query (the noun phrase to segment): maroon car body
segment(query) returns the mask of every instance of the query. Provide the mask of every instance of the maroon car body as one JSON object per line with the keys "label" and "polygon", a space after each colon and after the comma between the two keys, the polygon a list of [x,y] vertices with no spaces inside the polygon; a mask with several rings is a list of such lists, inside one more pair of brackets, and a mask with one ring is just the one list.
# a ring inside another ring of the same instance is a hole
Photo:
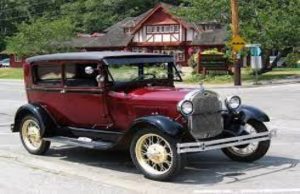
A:
{"label": "maroon car body", "polygon": [[[234,160],[245,160],[252,161],[264,156],[269,146],[270,135],[263,123],[269,120],[268,115],[253,107],[242,105],[239,97],[235,96],[226,99],[224,107],[217,93],[202,88],[194,89],[174,88],[174,81],[181,81],[181,77],[173,62],[173,57],[168,55],[121,52],[83,52],[81,53],[66,53],[38,56],[27,59],[24,65],[24,77],[28,103],[17,110],[12,130],[14,132],[20,132],[23,145],[31,154],[43,154],[48,150],[51,140],[84,147],[104,150],[117,148],[130,149],[132,159],[136,166],[149,178],[157,180],[164,180],[170,178],[179,172],[184,162],[185,153],[203,151],[223,148],[224,153]],[[235,146],[239,149],[244,149],[252,141],[258,144],[257,148],[251,153],[247,155],[240,155],[230,147]],[[246,131],[247,124],[255,129],[256,135]]]}

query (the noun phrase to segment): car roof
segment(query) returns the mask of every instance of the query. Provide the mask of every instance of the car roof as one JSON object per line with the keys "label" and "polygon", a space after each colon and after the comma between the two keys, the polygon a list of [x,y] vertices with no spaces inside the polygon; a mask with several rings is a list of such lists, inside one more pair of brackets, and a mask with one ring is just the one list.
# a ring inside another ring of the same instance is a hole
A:
{"label": "car roof", "polygon": [[108,59],[129,58],[151,58],[155,59],[160,58],[164,58],[170,61],[173,60],[173,56],[169,55],[162,54],[146,53],[124,52],[126,51],[102,51],[100,52],[76,52],[62,53],[52,54],[42,55],[31,57],[26,59],[26,62],[30,64],[32,63],[46,61],[55,61],[60,60],[64,61],[73,60],[81,60],[90,61],[88,60],[95,61],[100,61],[104,59]]}

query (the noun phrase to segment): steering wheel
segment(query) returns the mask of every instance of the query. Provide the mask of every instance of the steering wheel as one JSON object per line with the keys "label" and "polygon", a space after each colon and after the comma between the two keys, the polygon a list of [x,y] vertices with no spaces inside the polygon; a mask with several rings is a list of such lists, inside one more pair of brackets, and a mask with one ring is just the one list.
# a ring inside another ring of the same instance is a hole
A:
{"label": "steering wheel", "polygon": [[150,73],[146,73],[146,74],[141,75],[134,79],[132,80],[135,81],[136,81],[146,77],[147,76],[153,76],[148,79],[154,79],[157,77],[155,75]]}

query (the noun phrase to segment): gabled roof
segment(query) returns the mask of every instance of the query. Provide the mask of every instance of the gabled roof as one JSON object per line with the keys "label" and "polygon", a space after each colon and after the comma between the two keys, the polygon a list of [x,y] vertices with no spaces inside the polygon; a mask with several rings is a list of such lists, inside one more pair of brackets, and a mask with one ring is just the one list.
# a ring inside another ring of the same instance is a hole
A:
{"label": "gabled roof", "polygon": [[189,23],[185,21],[180,18],[176,17],[169,12],[170,9],[174,7],[174,6],[169,4],[163,3],[159,3],[152,9],[145,13],[144,18],[140,20],[140,22],[136,24],[132,33],[133,33],[137,32],[150,17],[156,12],[161,9],[168,15],[173,19],[184,26],[186,28],[194,27],[191,25],[189,25]]}

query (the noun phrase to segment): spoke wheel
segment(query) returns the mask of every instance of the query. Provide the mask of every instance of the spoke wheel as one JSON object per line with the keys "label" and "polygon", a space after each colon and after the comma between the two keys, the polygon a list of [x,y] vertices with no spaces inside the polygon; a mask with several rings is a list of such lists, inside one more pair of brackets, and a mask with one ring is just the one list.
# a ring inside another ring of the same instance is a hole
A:
{"label": "spoke wheel", "polygon": [[[267,141],[255,142],[244,145],[233,147],[228,148],[224,148],[222,149],[223,153],[231,159],[235,161],[244,162],[252,162],[259,159],[264,156],[267,152],[270,146],[270,140],[265,140]],[[257,133],[266,132],[268,131],[267,127],[261,122],[255,120],[251,120],[246,123],[244,130],[245,134],[253,134]]]}
{"label": "spoke wheel", "polygon": [[[247,156],[253,154],[258,148],[259,142],[255,142],[245,145],[234,147],[229,148],[228,151],[233,152],[231,153],[235,154],[239,155],[243,157],[243,156]],[[246,124],[244,127],[244,132],[248,135],[252,135],[257,133],[257,132],[253,126],[249,124]]]}
{"label": "spoke wheel", "polygon": [[172,165],[173,157],[173,155],[170,144],[163,138],[157,135],[153,134],[146,134],[139,138],[137,142],[135,149],[135,153],[138,161],[143,168],[150,173],[159,175],[164,173],[168,171]]}
{"label": "spoke wheel", "polygon": [[154,128],[149,128],[147,129],[142,129],[137,132],[131,141],[130,150],[131,157],[136,167],[149,179],[163,181],[168,180],[174,177],[181,171],[184,166],[185,162],[185,154],[178,154],[176,145],[179,141],[165,134]]}
{"label": "spoke wheel", "polygon": [[32,154],[40,155],[45,153],[49,148],[50,146],[50,142],[44,141],[42,138],[41,134],[41,130],[39,122],[35,117],[31,116],[26,116],[22,121],[20,128],[20,134],[22,142],[27,151],[31,153]]}
{"label": "spoke wheel", "polygon": [[22,137],[23,135],[24,142],[28,148],[29,148],[32,150],[37,150],[41,145],[42,141],[40,133],[40,128],[38,124],[35,120],[29,119],[23,123],[21,131],[22,131]]}

